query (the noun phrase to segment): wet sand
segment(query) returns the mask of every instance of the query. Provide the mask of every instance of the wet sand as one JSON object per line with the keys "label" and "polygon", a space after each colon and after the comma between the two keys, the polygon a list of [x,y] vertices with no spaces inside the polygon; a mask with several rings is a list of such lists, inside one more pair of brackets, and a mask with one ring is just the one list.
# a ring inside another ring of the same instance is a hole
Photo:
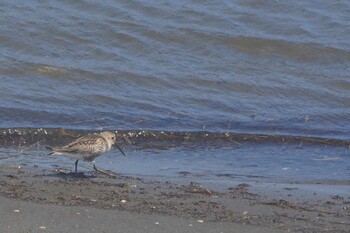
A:
{"label": "wet sand", "polygon": [[[196,183],[179,184],[175,182],[162,181],[128,176],[107,177],[101,174],[84,173],[77,176],[57,170],[44,170],[40,168],[30,167],[7,166],[3,165],[0,170],[0,207],[2,218],[0,224],[2,232],[139,232],[293,232],[349,232],[350,226],[350,193],[343,193],[335,195],[301,192],[297,187],[280,184],[281,188],[278,195],[269,191],[269,187],[265,190],[243,183],[225,190],[217,191]],[[345,185],[345,190],[350,186]]]}

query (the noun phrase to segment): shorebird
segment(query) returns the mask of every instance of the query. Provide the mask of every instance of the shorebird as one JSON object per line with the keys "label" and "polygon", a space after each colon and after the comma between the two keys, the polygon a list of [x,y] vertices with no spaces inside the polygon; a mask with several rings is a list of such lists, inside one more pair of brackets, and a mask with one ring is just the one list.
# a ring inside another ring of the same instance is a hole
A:
{"label": "shorebird", "polygon": [[94,170],[95,170],[104,174],[111,175],[107,173],[96,168],[94,159],[99,156],[110,151],[111,147],[114,145],[119,149],[121,153],[125,156],[124,152],[121,149],[116,143],[116,137],[114,133],[108,131],[104,131],[99,134],[91,134],[81,137],[66,145],[62,147],[47,147],[53,151],[48,155],[63,155],[72,158],[76,159],[75,164],[75,173],[77,173],[77,169],[78,161],[81,160],[88,161],[92,161],[93,166]]}

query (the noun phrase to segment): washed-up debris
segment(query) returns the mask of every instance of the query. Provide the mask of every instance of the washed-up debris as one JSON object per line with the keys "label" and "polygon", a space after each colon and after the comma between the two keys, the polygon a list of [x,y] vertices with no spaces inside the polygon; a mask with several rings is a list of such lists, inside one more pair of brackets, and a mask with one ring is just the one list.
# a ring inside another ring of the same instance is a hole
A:
{"label": "washed-up debris", "polygon": [[209,195],[213,195],[214,193],[213,191],[209,189],[204,187],[201,185],[193,183],[190,184],[186,186],[184,186],[184,191],[188,193],[197,194]]}

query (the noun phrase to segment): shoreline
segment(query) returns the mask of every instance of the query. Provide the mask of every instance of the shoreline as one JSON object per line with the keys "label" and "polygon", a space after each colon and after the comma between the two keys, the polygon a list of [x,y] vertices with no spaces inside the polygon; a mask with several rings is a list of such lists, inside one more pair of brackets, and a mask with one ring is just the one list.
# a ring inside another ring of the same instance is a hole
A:
{"label": "shoreline", "polygon": [[[297,184],[271,184],[267,185],[242,183],[224,190],[216,191],[203,184],[194,183],[180,184],[170,181],[119,175],[115,179],[99,174],[86,173],[76,176],[52,169],[43,169],[35,167],[23,167],[0,165],[0,197],[2,206],[13,207],[17,202],[33,210],[41,207],[51,209],[62,209],[62,213],[55,213],[63,218],[65,212],[82,210],[78,208],[88,208],[92,215],[99,213],[107,215],[128,216],[132,219],[138,216],[142,219],[157,216],[169,224],[173,221],[202,226],[200,222],[208,225],[202,229],[215,229],[219,226],[223,227],[221,232],[230,232],[228,227],[234,226],[241,230],[236,232],[264,232],[285,232],[349,232],[350,226],[350,192],[346,195],[336,191],[332,193],[303,189],[299,189]],[[14,223],[9,219],[5,220],[4,224],[11,228]],[[341,188],[349,189],[349,185],[345,185]],[[130,224],[131,228],[140,226]],[[317,188],[327,187],[321,185]],[[107,227],[105,232],[110,232]],[[152,222],[152,226],[157,225]]]}

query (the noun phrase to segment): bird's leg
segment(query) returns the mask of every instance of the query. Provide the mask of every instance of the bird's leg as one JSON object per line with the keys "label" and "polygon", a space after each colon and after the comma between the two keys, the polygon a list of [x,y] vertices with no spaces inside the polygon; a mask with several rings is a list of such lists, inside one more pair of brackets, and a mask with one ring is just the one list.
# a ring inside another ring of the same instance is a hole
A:
{"label": "bird's leg", "polygon": [[80,160],[76,160],[75,165],[75,174],[77,174],[77,169],[78,161]]}
{"label": "bird's leg", "polygon": [[93,167],[95,171],[96,169],[96,171],[109,176],[116,177],[116,175],[112,174],[106,172],[96,168],[95,163],[95,161],[92,161]]}

